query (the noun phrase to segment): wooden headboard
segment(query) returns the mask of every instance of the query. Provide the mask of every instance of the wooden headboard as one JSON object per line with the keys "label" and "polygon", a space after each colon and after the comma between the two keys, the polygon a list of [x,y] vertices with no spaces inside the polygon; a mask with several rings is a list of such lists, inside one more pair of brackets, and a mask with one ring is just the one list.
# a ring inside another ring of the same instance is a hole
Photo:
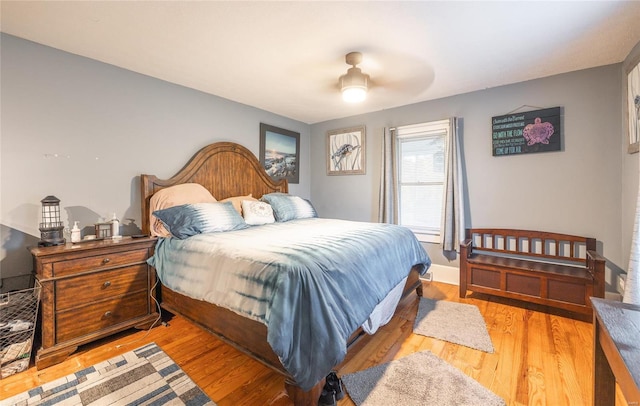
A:
{"label": "wooden headboard", "polygon": [[288,185],[286,180],[274,181],[270,178],[254,154],[244,147],[238,144],[230,142],[218,142],[207,146],[198,151],[181,170],[169,179],[159,179],[153,175],[141,174],[141,187],[142,231],[145,235],[150,233],[150,198],[156,192],[164,188],[185,183],[199,183],[209,190],[218,201],[228,197],[251,195],[258,198],[265,194],[275,192],[288,193]]}

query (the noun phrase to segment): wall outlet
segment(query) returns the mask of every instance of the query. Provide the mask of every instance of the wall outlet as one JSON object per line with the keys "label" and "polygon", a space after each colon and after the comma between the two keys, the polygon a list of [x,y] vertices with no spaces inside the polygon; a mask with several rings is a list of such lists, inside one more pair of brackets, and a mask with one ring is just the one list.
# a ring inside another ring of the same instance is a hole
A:
{"label": "wall outlet", "polygon": [[623,293],[625,289],[626,276],[625,274],[621,274],[617,276],[617,288],[618,292]]}

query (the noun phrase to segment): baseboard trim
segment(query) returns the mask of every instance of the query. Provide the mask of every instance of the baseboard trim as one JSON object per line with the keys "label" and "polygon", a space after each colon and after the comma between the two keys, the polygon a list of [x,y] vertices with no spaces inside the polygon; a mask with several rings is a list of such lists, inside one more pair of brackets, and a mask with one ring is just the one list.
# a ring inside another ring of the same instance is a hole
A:
{"label": "baseboard trim", "polygon": [[[432,264],[428,271],[432,275],[431,280],[450,284],[459,285],[459,268],[450,266],[436,264]],[[429,278],[423,278],[428,279]]]}

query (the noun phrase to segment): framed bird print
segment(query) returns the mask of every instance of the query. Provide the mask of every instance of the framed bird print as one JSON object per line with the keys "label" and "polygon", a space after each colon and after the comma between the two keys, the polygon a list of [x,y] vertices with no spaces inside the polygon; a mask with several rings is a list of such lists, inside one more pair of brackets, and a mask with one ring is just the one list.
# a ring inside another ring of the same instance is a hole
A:
{"label": "framed bird print", "polygon": [[327,175],[348,175],[365,174],[365,126],[359,126],[357,127],[328,131],[327,136]]}

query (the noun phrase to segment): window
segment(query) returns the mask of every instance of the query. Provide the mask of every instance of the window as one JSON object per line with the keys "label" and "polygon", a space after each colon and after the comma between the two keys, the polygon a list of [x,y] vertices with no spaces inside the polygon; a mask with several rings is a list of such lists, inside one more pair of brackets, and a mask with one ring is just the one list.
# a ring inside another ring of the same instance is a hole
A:
{"label": "window", "polygon": [[438,121],[399,127],[397,128],[398,180],[398,199],[399,203],[398,218],[399,224],[407,227],[420,236],[425,236],[421,240],[428,241],[433,240],[440,235],[442,212],[445,166],[445,142],[449,132],[449,120]]}

